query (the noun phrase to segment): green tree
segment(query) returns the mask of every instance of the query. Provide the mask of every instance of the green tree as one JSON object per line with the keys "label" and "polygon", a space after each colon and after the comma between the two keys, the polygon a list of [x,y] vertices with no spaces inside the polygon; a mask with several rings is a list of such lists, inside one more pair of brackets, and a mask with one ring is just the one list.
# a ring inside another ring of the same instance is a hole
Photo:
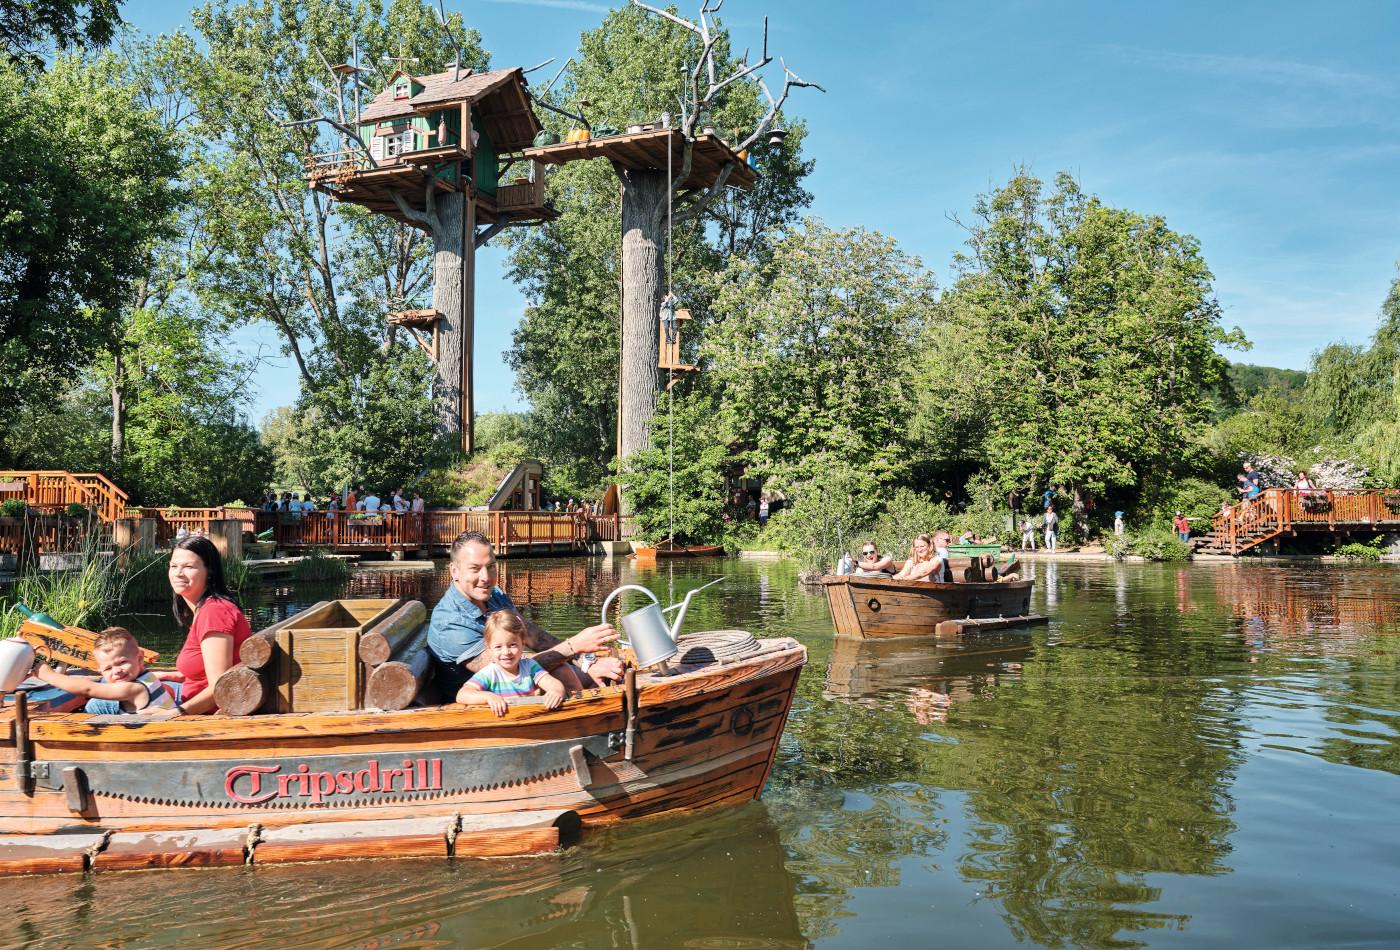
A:
{"label": "green tree", "polygon": [[[561,217],[540,228],[514,233],[511,272],[529,302],[508,358],[539,422],[531,427],[531,448],[550,466],[552,484],[563,494],[592,494],[607,476],[616,450],[621,266],[618,227],[621,211],[617,176],[605,162],[576,162],[559,168],[550,180],[550,193]],[[601,25],[580,38],[580,52],[550,97],[555,104],[570,108],[586,100],[588,117],[595,125],[619,127],[675,111],[688,66],[695,63],[699,49],[690,31],[626,5],[610,12]],[[677,226],[669,247],[677,295],[694,311],[703,310],[707,285],[702,276],[720,270],[730,256],[756,260],[769,253],[772,231],[792,222],[812,197],[801,185],[813,164],[801,155],[805,125],[784,120],[790,132],[781,147],[761,142],[752,150],[760,170],[759,184],[750,191],[730,189],[697,219]],[[766,103],[755,85],[736,82],[711,112],[710,121],[730,139],[736,130],[753,128]],[[544,122],[558,133],[569,122],[550,112]],[[724,40],[719,47],[719,66],[733,64]]]}
{"label": "green tree", "polygon": [[729,458],[726,436],[715,427],[719,414],[716,399],[704,393],[694,393],[661,402],[662,411],[652,419],[650,447],[627,458],[628,482],[637,506],[636,516],[641,539],[651,543],[670,537],[677,545],[718,542],[724,529],[725,471]]}
{"label": "green tree", "polygon": [[36,70],[42,67],[42,51],[49,45],[62,49],[78,46],[101,48],[110,43],[117,28],[122,25],[117,0],[88,0],[82,3],[71,0],[0,0],[0,47],[12,66]]}
{"label": "green tree", "polygon": [[[107,53],[89,64],[70,56],[58,56],[49,72],[31,78],[0,64],[0,142],[8,158],[0,175],[0,312],[0,433],[8,430],[25,403],[53,400],[97,354],[114,343],[120,334],[119,314],[134,282],[147,271],[145,255],[131,251],[146,247],[170,226],[170,212],[178,200],[179,149],[154,112],[145,106],[119,57]],[[0,449],[0,462],[14,462],[9,448]]]}
{"label": "green tree", "polygon": [[803,228],[788,231],[764,260],[735,259],[713,283],[713,324],[707,328],[702,379],[719,397],[741,455],[755,474],[768,478],[780,489],[807,479],[833,464],[852,470],[872,494],[908,475],[910,466],[907,417],[913,391],[911,355],[933,309],[934,279],[918,259],[901,251],[893,239],[862,229],[838,231],[810,219]]}
{"label": "green tree", "polygon": [[1085,501],[1111,488],[1136,486],[1180,469],[1183,447],[1202,428],[1229,368],[1216,347],[1243,345],[1241,333],[1223,331],[1209,273],[1195,239],[1172,231],[1161,217],[1112,208],[1082,191],[1068,174],[1058,176],[1054,192],[1046,197],[1041,181],[1021,171],[1005,186],[977,200],[968,238],[969,253],[957,258],[958,279],[943,301],[947,316],[981,344],[966,356],[975,359],[980,385],[974,393],[949,387],[937,372],[924,375],[933,403],[976,400],[986,427],[984,454],[1004,489],[1063,484],[1073,498],[1076,525],[1086,531]]}
{"label": "green tree", "polygon": [[[316,493],[328,493],[349,482],[384,492],[407,484],[427,467],[444,462],[443,449],[433,436],[434,410],[426,395],[433,371],[425,356],[416,349],[397,348],[372,364],[361,377],[328,382],[313,390],[304,390],[297,406],[295,432],[286,439],[294,454],[290,457],[301,459],[305,486]],[[288,466],[288,456],[283,455],[279,464]]]}

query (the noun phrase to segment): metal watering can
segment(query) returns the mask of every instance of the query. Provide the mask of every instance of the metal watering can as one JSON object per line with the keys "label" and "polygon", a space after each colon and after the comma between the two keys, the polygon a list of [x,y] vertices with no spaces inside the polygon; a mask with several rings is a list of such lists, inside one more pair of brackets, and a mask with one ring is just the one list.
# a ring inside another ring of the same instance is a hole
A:
{"label": "metal watering can", "polygon": [[[638,668],[646,668],[670,659],[678,652],[676,641],[691,599],[699,592],[724,580],[723,576],[689,592],[681,602],[664,609],[660,608],[659,599],[649,589],[636,585],[622,585],[609,594],[602,606],[602,622],[607,623],[607,611],[613,600],[624,591],[633,590],[645,593],[653,602],[640,610],[624,615],[620,623],[636,659]],[[672,626],[668,626],[663,614],[679,610]]]}

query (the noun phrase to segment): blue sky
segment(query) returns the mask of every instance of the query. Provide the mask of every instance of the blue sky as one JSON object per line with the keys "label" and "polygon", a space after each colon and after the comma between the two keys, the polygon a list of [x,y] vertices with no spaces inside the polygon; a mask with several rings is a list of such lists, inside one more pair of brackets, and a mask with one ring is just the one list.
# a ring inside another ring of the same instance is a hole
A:
{"label": "blue sky", "polygon": [[[1390,2],[1145,4],[1124,2],[839,3],[832,0],[727,0],[724,13],[738,46],[759,46],[762,16],[770,16],[770,46],[806,78],[825,85],[827,94],[799,89],[790,104],[809,123],[808,154],[816,159],[811,212],[837,228],[861,225],[891,234],[946,281],[951,257],[964,239],[949,215],[967,212],[975,196],[1004,181],[1023,163],[1045,180],[1066,169],[1109,204],[1164,216],[1171,227],[1199,238],[1229,325],[1242,328],[1255,347],[1233,359],[1305,369],[1310,353],[1330,341],[1364,342],[1372,332],[1400,253],[1400,78],[1394,38],[1400,34],[1400,4]],[[481,32],[495,66],[527,65],[575,51],[580,33],[598,25],[608,6],[586,0],[479,0],[447,4]],[[502,358],[525,303],[504,275],[502,253],[488,249],[478,260],[477,399],[482,411],[523,406]],[[255,379],[254,417],[296,398],[296,379],[287,359],[279,359]],[[142,32],[159,33],[189,23],[179,4],[140,1],[123,4],[124,17]],[[242,335],[276,350],[276,335],[265,327]]]}

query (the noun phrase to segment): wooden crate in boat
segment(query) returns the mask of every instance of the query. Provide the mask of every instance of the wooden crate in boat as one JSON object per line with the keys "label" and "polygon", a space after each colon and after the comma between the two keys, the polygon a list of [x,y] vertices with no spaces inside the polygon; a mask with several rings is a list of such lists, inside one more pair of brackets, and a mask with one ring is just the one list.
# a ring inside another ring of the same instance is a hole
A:
{"label": "wooden crate in boat", "polygon": [[279,648],[272,669],[274,692],[274,712],[332,712],[358,709],[362,706],[366,673],[357,653],[361,635],[400,607],[404,601],[396,599],[359,599],[321,602],[272,628]]}

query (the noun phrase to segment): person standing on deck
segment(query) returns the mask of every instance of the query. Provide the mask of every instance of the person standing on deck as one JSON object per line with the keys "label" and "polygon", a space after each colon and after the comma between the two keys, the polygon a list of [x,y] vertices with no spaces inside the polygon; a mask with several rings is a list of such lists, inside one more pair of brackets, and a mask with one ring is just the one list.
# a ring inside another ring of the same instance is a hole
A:
{"label": "person standing on deck", "polygon": [[[458,534],[449,551],[450,586],[431,614],[427,644],[435,667],[434,680],[444,696],[455,696],[468,679],[491,663],[483,637],[487,616],[500,609],[516,611],[514,603],[497,584],[497,562],[491,544],[481,532],[469,531]],[[529,635],[525,646],[535,653],[534,660],[561,680],[570,691],[592,685],[594,680],[620,681],[623,671],[620,659],[609,656],[596,658],[585,677],[569,663],[574,657],[593,652],[618,639],[617,631],[608,622],[588,627],[562,642],[529,620],[524,621]]]}
{"label": "person standing on deck", "polygon": [[1057,528],[1059,517],[1054,508],[1053,503],[1046,508],[1044,526],[1045,549],[1050,552],[1055,552],[1057,548]]}

